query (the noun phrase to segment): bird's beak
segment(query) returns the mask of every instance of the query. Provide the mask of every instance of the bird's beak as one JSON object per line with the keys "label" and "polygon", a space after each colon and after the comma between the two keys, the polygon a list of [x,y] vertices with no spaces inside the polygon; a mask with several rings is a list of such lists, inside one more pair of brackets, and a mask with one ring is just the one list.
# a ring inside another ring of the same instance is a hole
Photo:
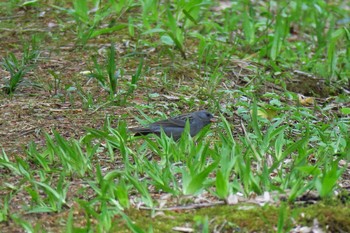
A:
{"label": "bird's beak", "polygon": [[209,120],[212,122],[217,122],[217,118],[215,117],[214,117]]}

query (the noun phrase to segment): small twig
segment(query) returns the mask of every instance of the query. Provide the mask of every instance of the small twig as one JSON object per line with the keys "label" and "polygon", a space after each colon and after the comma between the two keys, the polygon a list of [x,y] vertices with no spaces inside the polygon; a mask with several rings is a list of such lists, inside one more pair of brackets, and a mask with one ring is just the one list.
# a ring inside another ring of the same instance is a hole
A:
{"label": "small twig", "polygon": [[227,223],[227,220],[224,220],[222,224],[218,226],[215,226],[214,232],[223,232],[223,229]]}
{"label": "small twig", "polygon": [[184,232],[189,233],[194,232],[194,229],[193,228],[185,227],[173,227],[172,230],[175,231]]}
{"label": "small twig", "polygon": [[163,208],[157,208],[143,207],[139,207],[139,209],[144,210],[148,210],[165,211],[173,211],[186,210],[197,209],[206,207],[210,207],[219,205],[223,205],[226,203],[223,201],[217,201],[219,202],[208,203],[196,204],[185,206],[178,206]]}
{"label": "small twig", "polygon": [[293,73],[304,76],[311,78],[314,78],[313,75],[299,70],[294,70]]}
{"label": "small twig", "polygon": [[48,30],[41,29],[35,28],[22,29],[14,28],[15,29],[9,28],[0,28],[0,31],[7,31],[14,32],[12,31],[28,32],[47,32]]}
{"label": "small twig", "polygon": [[3,20],[12,20],[12,19],[21,17],[23,16],[16,15],[14,16],[0,17],[1,22]]}
{"label": "small twig", "polygon": [[33,127],[31,128],[26,130],[20,134],[20,137],[30,134],[35,132],[37,127]]}

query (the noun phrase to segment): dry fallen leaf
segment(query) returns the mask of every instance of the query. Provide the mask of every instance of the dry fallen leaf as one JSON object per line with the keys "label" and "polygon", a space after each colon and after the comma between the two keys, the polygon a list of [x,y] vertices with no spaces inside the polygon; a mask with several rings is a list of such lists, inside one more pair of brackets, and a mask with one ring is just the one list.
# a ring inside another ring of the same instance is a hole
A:
{"label": "dry fallen leaf", "polygon": [[[272,109],[259,109],[257,112],[258,116],[259,116],[266,119],[271,120],[277,115],[277,111]],[[252,114],[252,111],[251,112]]]}
{"label": "dry fallen leaf", "polygon": [[312,97],[306,97],[302,95],[299,94],[298,96],[299,100],[299,103],[304,106],[307,106],[314,105],[314,98]]}

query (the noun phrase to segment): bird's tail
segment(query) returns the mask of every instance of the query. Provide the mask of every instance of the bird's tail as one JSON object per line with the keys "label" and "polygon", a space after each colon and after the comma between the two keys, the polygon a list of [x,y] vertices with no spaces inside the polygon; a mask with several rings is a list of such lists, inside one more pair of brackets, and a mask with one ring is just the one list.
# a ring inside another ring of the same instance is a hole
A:
{"label": "bird's tail", "polygon": [[154,133],[153,131],[147,128],[129,128],[129,131],[135,134],[134,135],[134,136],[138,136],[145,135],[152,133]]}

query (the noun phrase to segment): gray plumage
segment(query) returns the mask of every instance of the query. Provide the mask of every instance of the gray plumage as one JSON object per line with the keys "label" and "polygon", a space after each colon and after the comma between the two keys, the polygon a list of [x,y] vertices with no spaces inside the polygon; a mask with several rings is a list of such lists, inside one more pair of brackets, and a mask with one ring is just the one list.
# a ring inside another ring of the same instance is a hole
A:
{"label": "gray plumage", "polygon": [[130,131],[135,133],[135,137],[136,136],[151,134],[155,134],[159,136],[161,133],[161,128],[168,137],[172,136],[174,140],[178,140],[181,136],[184,130],[187,120],[189,121],[190,127],[190,134],[193,138],[201,129],[215,120],[214,116],[210,113],[205,110],[200,110],[202,111],[197,111],[192,113],[180,115],[178,116],[152,123],[146,127],[134,128],[129,129]]}

